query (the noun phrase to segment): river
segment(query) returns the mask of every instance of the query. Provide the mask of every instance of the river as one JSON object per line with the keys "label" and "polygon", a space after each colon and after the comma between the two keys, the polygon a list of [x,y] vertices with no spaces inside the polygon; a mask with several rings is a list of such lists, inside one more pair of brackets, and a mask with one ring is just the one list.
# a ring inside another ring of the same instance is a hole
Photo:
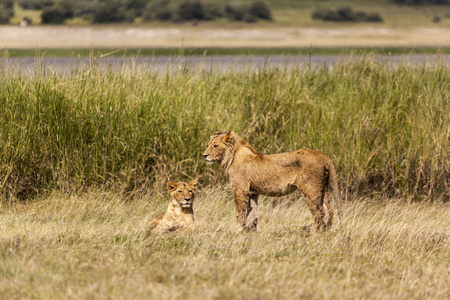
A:
{"label": "river", "polygon": [[68,57],[20,57],[0,59],[0,67],[6,74],[37,75],[50,74],[67,75],[76,70],[84,70],[94,67],[101,70],[124,71],[139,69],[154,72],[160,74],[181,70],[215,72],[240,71],[259,71],[269,68],[294,69],[318,68],[324,66],[331,69],[337,64],[351,60],[360,60],[364,59],[383,64],[387,64],[394,67],[401,63],[420,66],[433,66],[442,64],[450,67],[450,55],[412,54],[410,55],[370,55],[366,56],[354,55],[305,55],[301,56],[293,55],[280,56],[282,55],[266,56],[257,55],[239,56],[187,56],[181,57],[165,56],[119,57],[107,57],[91,59],[87,57],[72,58]]}

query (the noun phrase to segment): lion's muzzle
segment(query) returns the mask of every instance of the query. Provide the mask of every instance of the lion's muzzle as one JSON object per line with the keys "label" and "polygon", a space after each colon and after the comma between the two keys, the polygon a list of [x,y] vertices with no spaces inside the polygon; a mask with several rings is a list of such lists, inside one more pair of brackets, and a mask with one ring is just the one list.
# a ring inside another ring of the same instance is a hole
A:
{"label": "lion's muzzle", "polygon": [[189,208],[193,205],[192,204],[191,198],[184,198],[185,203],[184,201],[181,205],[184,208]]}
{"label": "lion's muzzle", "polygon": [[209,165],[212,165],[215,161],[216,160],[212,160],[208,159],[209,154],[208,156],[208,154],[203,154],[204,158],[205,158],[205,162]]}

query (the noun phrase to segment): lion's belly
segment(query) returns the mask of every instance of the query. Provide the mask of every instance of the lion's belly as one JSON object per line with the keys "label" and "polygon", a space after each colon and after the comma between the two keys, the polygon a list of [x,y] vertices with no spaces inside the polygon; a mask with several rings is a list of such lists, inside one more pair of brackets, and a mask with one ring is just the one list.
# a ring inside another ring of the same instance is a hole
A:
{"label": "lion's belly", "polygon": [[282,180],[281,178],[272,177],[262,181],[255,181],[250,184],[250,191],[253,193],[271,196],[283,196],[293,192],[298,189],[294,184],[289,181]]}

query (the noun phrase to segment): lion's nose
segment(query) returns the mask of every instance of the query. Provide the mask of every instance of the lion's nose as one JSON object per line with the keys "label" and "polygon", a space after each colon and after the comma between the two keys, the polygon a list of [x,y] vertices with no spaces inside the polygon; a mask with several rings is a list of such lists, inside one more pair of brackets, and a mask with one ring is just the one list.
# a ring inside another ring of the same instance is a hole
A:
{"label": "lion's nose", "polygon": [[203,154],[204,158],[207,158],[208,154]]}
{"label": "lion's nose", "polygon": [[186,201],[190,201],[191,198],[190,197],[186,198],[185,196],[184,200]]}

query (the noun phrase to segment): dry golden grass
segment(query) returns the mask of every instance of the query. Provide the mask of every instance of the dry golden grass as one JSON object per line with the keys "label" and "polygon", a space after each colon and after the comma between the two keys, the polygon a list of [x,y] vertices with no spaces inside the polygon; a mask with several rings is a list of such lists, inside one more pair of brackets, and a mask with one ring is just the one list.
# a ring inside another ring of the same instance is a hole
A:
{"label": "dry golden grass", "polygon": [[450,209],[448,203],[408,203],[404,200],[378,200],[362,199],[346,204],[342,224],[336,222],[330,231],[319,234],[311,234],[301,229],[305,225],[311,223],[310,214],[303,201],[292,202],[288,197],[284,203],[273,207],[271,197],[261,200],[259,232],[252,234],[238,232],[234,215],[234,208],[230,191],[220,187],[199,190],[195,208],[198,231],[191,234],[150,235],[140,230],[142,224],[150,217],[165,210],[169,197],[164,193],[141,196],[129,201],[123,200],[119,193],[96,190],[69,196],[56,193],[30,203],[7,204],[1,200],[0,247],[0,295],[8,295],[8,299],[235,299],[297,299],[301,298],[322,299],[446,299],[450,292],[449,268],[450,264]]}

